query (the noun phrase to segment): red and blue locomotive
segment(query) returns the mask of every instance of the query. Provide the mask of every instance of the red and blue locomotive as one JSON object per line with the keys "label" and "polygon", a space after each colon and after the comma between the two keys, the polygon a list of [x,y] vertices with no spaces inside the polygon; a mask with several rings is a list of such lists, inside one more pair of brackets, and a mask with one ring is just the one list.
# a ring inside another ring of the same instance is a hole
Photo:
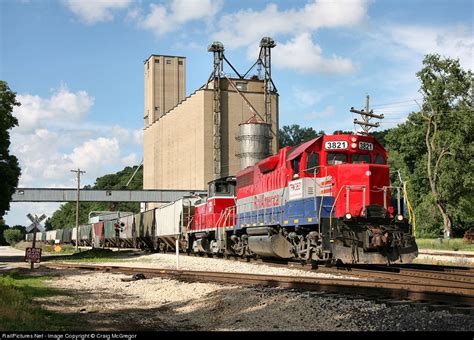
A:
{"label": "red and blue locomotive", "polygon": [[[391,188],[386,150],[371,136],[348,134],[320,136],[295,147],[283,147],[278,154],[269,157],[237,173],[236,177],[223,178],[210,183],[208,199],[196,205],[194,217],[186,236],[188,251],[213,254],[269,257],[310,261],[341,261],[347,263],[409,263],[417,256],[418,250],[408,222],[404,216],[400,188]],[[396,197],[391,199],[392,192],[396,193]]]}

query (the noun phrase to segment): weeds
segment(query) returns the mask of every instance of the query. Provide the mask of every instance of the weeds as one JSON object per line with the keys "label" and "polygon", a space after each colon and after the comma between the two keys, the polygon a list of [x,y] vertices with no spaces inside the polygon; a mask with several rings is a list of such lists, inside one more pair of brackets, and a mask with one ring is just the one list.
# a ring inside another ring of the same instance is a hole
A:
{"label": "weeds", "polygon": [[49,288],[43,282],[50,278],[46,276],[39,276],[21,275],[17,273],[13,273],[6,275],[0,275],[0,331],[36,331],[53,330],[57,331],[69,329],[73,322],[73,316],[55,313],[44,309],[34,302],[34,298],[43,298],[61,295],[68,295],[65,291]]}

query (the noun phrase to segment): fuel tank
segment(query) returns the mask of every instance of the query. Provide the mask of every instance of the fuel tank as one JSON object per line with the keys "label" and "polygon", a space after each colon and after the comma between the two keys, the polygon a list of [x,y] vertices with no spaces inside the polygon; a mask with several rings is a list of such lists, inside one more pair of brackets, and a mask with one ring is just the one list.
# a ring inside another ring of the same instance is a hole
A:
{"label": "fuel tank", "polygon": [[274,235],[266,235],[248,236],[248,246],[250,250],[254,253],[263,257],[270,257],[289,258],[293,257],[292,244],[279,234]]}

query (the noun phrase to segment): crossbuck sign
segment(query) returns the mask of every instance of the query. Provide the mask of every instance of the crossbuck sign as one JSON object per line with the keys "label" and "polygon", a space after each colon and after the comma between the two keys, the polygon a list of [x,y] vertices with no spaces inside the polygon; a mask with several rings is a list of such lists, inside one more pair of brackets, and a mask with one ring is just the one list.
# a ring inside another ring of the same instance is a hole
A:
{"label": "crossbuck sign", "polygon": [[32,224],[26,228],[26,231],[29,232],[35,229],[35,228],[39,230],[38,231],[42,232],[46,230],[45,229],[41,222],[45,219],[46,219],[47,216],[44,214],[38,218],[36,214],[34,217],[30,214],[27,214],[27,217],[31,220]]}

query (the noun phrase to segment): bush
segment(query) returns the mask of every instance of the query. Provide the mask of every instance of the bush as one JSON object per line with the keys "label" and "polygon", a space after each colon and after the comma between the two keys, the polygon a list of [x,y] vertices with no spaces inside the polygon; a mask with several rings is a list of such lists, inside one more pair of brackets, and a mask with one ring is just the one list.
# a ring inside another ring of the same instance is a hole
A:
{"label": "bush", "polygon": [[23,240],[23,234],[20,230],[14,229],[6,229],[3,234],[6,241],[6,242],[12,246],[13,246],[17,243]]}

